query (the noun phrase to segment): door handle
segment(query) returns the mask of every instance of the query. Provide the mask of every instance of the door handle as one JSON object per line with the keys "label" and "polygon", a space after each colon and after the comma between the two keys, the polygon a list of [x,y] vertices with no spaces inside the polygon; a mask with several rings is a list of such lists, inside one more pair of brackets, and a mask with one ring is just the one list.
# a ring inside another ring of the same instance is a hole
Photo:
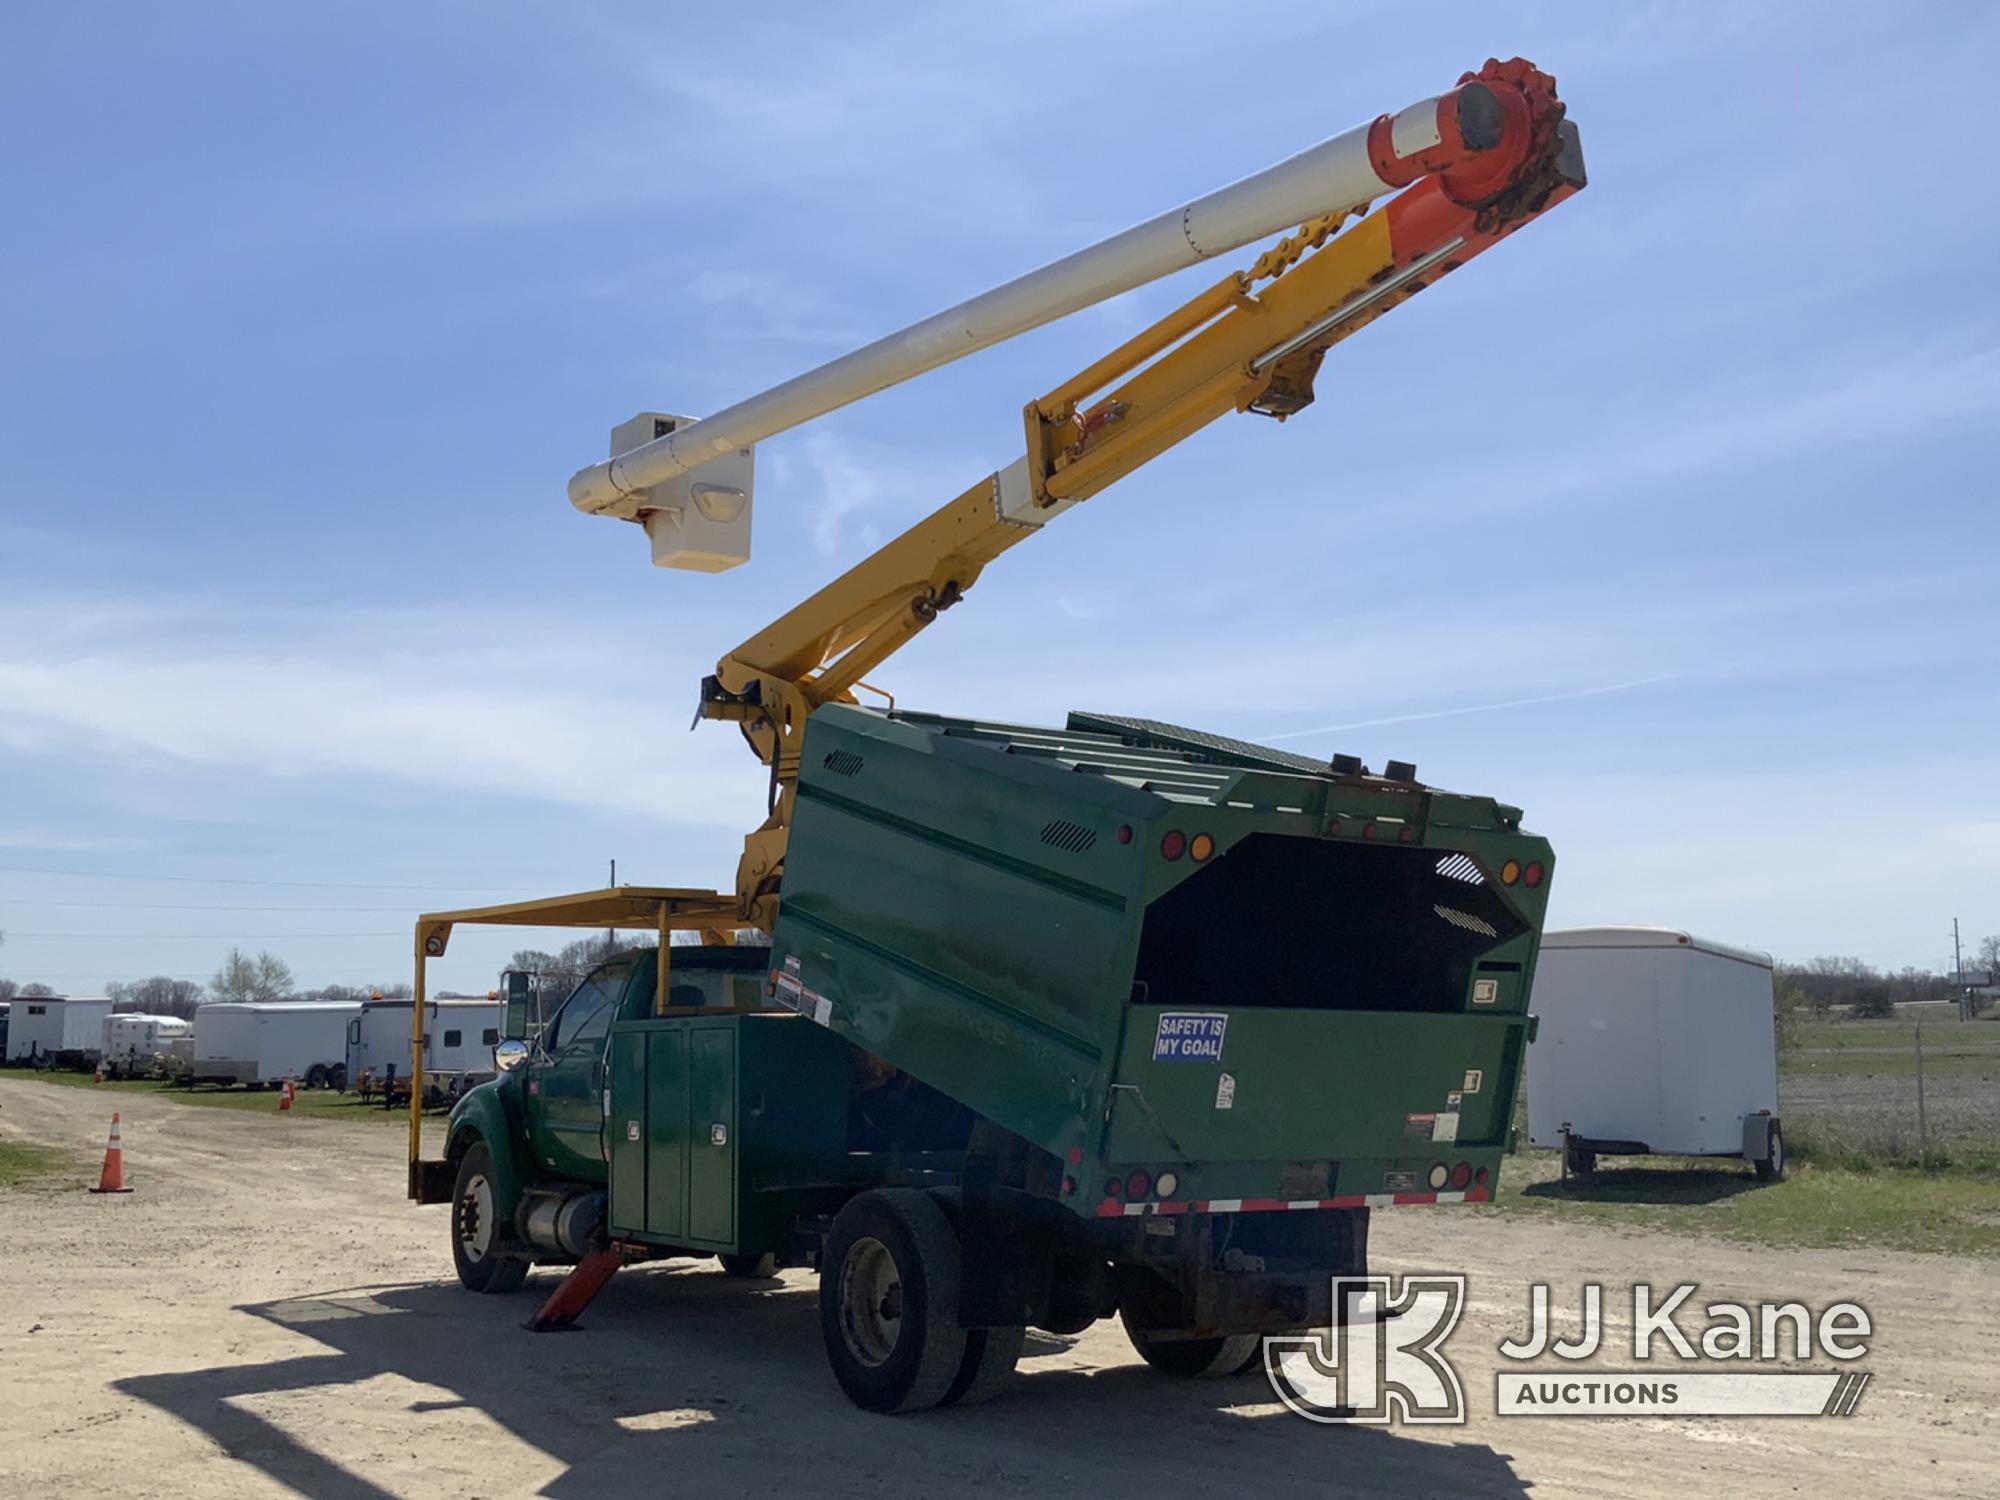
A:
{"label": "door handle", "polygon": [[725,1124],[719,1123],[713,1123],[710,1130],[710,1139],[711,1145],[719,1147],[727,1145],[728,1141],[728,1130]]}

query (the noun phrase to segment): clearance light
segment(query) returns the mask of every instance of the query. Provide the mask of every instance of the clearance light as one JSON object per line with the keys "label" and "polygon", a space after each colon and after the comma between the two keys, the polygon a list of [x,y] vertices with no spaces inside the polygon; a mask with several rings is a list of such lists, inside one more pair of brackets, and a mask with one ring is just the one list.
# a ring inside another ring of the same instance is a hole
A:
{"label": "clearance light", "polygon": [[1427,1180],[1430,1187],[1434,1190],[1443,1190],[1451,1178],[1451,1168],[1445,1162],[1438,1162],[1430,1169]]}
{"label": "clearance light", "polygon": [[1487,1168],[1481,1167],[1475,1172],[1475,1181],[1478,1185],[1483,1186],[1487,1184],[1489,1180],[1489,1172]]}
{"label": "clearance light", "polygon": [[1126,824],[1119,827],[1116,834],[1117,842],[1122,845],[1128,845],[1133,841],[1134,831],[1131,825]]}
{"label": "clearance light", "polygon": [[1114,1177],[1107,1181],[1104,1188],[1104,1192],[1107,1197],[1116,1198],[1122,1194],[1123,1184],[1121,1179]]}
{"label": "clearance light", "polygon": [[1518,881],[1521,875],[1521,868],[1518,861],[1510,859],[1503,864],[1500,873],[1500,878],[1503,885],[1512,886]]}
{"label": "clearance light", "polygon": [[1171,1171],[1160,1173],[1154,1185],[1157,1195],[1162,1198],[1172,1198],[1179,1186],[1177,1174]]}
{"label": "clearance light", "polygon": [[1544,867],[1538,862],[1531,862],[1526,867],[1522,874],[1523,883],[1530,889],[1538,888],[1542,884],[1544,877]]}
{"label": "clearance light", "polygon": [[1163,836],[1160,847],[1161,856],[1170,861],[1175,861],[1181,858],[1187,849],[1187,839],[1184,833],[1178,830],[1170,830]]}
{"label": "clearance light", "polygon": [[1197,862],[1206,861],[1215,851],[1215,840],[1208,833],[1199,833],[1190,841],[1189,852],[1192,859]]}
{"label": "clearance light", "polygon": [[1075,1193],[1077,1185],[1075,1178],[1066,1176],[1062,1179],[1061,1190],[1063,1196],[1070,1196]]}
{"label": "clearance light", "polygon": [[1125,1184],[1126,1196],[1130,1199],[1144,1198],[1148,1194],[1153,1182],[1150,1175],[1144,1168],[1132,1172],[1127,1178]]}

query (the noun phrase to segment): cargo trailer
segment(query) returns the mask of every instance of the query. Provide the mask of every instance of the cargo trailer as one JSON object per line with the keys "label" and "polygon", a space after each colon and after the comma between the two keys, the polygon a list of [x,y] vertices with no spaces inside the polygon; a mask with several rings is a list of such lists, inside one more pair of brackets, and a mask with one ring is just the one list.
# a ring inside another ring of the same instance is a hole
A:
{"label": "cargo trailer", "polygon": [[1530,1002],[1540,1025],[1527,1059],[1528,1136],[1534,1145],[1563,1151],[1566,1175],[1588,1174],[1604,1156],[1671,1155],[1739,1158],[1769,1180],[1783,1175],[1785,1152],[1778,1106],[1773,974],[1771,956],[1664,927],[1626,926],[1550,930],[1544,936]]}
{"label": "cargo trailer", "polygon": [[99,1062],[103,1043],[103,1020],[111,1014],[113,1001],[102,997],[16,997],[10,1017],[7,1041],[7,1062],[46,1068],[90,1069]]}
{"label": "cargo trailer", "polygon": [[[497,996],[490,998],[442,998],[426,1002],[424,1025],[423,1103],[433,1107],[454,1100],[462,1091],[494,1076],[493,1049],[502,1038],[504,1006]],[[390,1103],[407,1098],[412,1067],[412,999],[375,999],[363,1003],[359,1014],[347,1022],[344,1085]]]}
{"label": "cargo trailer", "polygon": [[127,1012],[108,1015],[103,1022],[102,1065],[107,1075],[115,1078],[148,1075],[158,1071],[169,1054],[174,1040],[192,1035],[192,1022],[176,1017]]}
{"label": "cargo trailer", "polygon": [[282,1002],[216,1002],[200,1006],[195,1018],[191,1083],[274,1085],[288,1078],[308,1088],[333,1085],[344,1067],[347,1023],[361,1011],[358,1003]]}

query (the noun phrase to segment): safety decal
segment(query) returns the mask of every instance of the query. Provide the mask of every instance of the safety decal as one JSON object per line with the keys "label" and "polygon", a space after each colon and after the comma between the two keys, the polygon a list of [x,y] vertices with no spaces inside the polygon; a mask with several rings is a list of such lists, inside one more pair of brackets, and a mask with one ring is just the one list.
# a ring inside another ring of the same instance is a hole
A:
{"label": "safety decal", "polygon": [[1406,1139],[1427,1141],[1433,1139],[1438,1115],[1434,1112],[1424,1112],[1407,1114],[1404,1133]]}
{"label": "safety decal", "polygon": [[1221,1060],[1228,1017],[1227,1013],[1163,1012],[1158,1019],[1152,1056],[1154,1061],[1180,1061],[1217,1063]]}
{"label": "safety decal", "polygon": [[1483,1070],[1477,1069],[1469,1069],[1465,1072],[1462,1087],[1463,1094],[1478,1094],[1483,1086]]}
{"label": "safety decal", "polygon": [[1224,1072],[1219,1075],[1214,1106],[1216,1110],[1228,1110],[1233,1109],[1236,1093],[1236,1080],[1233,1074]]}

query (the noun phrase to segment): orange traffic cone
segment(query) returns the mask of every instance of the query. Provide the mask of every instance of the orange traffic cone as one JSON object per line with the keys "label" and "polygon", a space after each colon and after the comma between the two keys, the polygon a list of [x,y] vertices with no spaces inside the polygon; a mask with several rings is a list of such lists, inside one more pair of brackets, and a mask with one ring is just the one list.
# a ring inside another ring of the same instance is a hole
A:
{"label": "orange traffic cone", "polygon": [[284,1080],[278,1104],[279,1111],[284,1112],[292,1110],[294,1103],[294,1083],[289,1077]]}
{"label": "orange traffic cone", "polygon": [[94,1085],[101,1086],[104,1082],[104,1072],[101,1063],[95,1069],[93,1081]]}
{"label": "orange traffic cone", "polygon": [[133,1191],[124,1184],[123,1173],[120,1115],[114,1112],[111,1124],[109,1141],[101,1173],[100,1184],[89,1191],[99,1194],[121,1194]]}

